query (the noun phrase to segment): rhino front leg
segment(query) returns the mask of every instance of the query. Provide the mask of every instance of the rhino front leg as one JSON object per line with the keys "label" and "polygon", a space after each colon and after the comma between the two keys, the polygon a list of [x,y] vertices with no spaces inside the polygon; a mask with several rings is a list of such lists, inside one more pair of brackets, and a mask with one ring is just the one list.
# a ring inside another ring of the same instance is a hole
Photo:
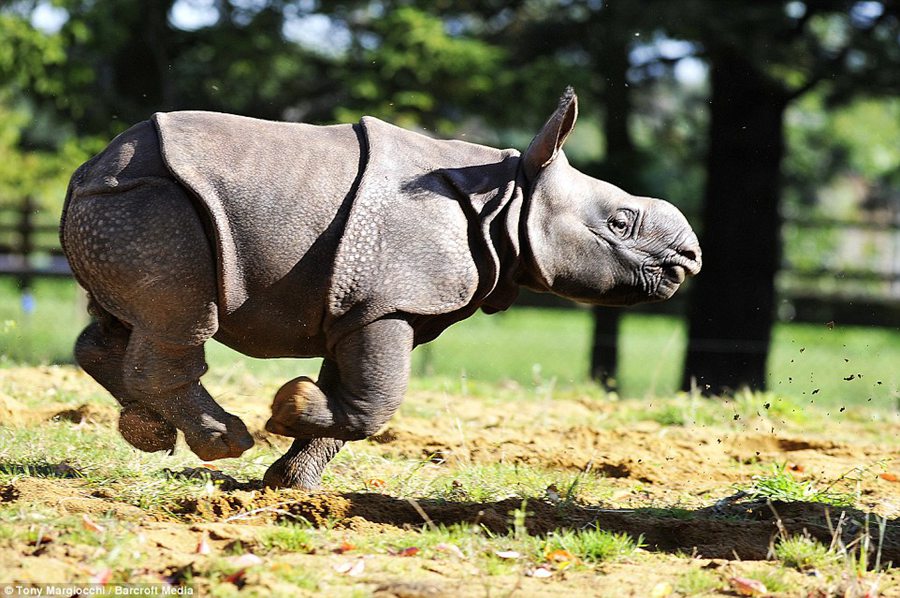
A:
{"label": "rhino front leg", "polygon": [[297,438],[333,438],[346,441],[363,439],[376,433],[398,409],[408,384],[413,336],[412,328],[405,320],[398,318],[386,318],[372,323],[342,339],[335,348],[335,359],[324,361],[318,384],[303,376],[289,382],[277,392],[272,408],[272,415],[266,424],[266,431]]}
{"label": "rhino front leg", "polygon": [[266,486],[277,488],[294,488],[308,490],[313,490],[319,487],[324,468],[343,446],[345,441],[332,438],[314,438],[310,439],[295,439],[289,450],[268,468],[264,476],[263,481]]}
{"label": "rhino front leg", "polygon": [[266,424],[267,431],[296,438],[289,451],[274,463],[265,474],[264,481],[267,486],[313,489],[319,485],[324,467],[337,453],[346,441],[363,439],[377,432],[399,408],[408,383],[413,336],[411,326],[400,318],[378,320],[342,340],[336,348],[335,360],[325,359],[317,383],[304,377],[290,381],[279,390],[273,403],[272,416]]}

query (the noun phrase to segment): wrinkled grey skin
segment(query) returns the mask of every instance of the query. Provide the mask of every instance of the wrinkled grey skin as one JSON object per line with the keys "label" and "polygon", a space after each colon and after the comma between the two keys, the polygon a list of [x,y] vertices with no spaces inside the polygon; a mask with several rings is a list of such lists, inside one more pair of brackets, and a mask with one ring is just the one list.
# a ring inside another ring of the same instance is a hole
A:
{"label": "wrinkled grey skin", "polygon": [[634,196],[572,169],[561,149],[577,118],[577,97],[570,89],[524,154],[463,143],[431,140],[367,118],[358,124],[323,127],[262,121],[212,113],[163,113],[126,131],[73,175],[61,224],[61,239],[75,275],[88,292],[93,322],[81,333],[75,348],[76,361],[123,405],[118,428],[128,442],[144,451],[173,450],[178,428],[194,453],[206,460],[238,456],[254,443],[242,421],[222,409],[198,381],[206,371],[203,344],[212,337],[251,356],[324,357],[318,381],[300,377],[285,384],[276,396],[266,430],[296,438],[292,446],[265,474],[267,486],[316,488],[325,466],[346,441],[366,438],[379,430],[397,410],[407,387],[411,349],[479,309],[492,312],[508,308],[520,285],[594,304],[621,305],[666,299],[701,266],[698,240],[680,211],[665,201]]}

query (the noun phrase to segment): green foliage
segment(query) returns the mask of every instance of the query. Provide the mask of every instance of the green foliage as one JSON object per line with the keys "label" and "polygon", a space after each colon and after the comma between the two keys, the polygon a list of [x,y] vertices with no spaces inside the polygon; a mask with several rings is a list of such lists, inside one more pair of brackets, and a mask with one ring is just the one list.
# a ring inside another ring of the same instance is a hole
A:
{"label": "green foliage", "polygon": [[34,129],[35,114],[28,105],[20,102],[16,105],[4,100],[0,89],[0,154],[3,158],[0,162],[0,207],[18,207],[23,199],[29,195],[54,223],[61,209],[69,177],[74,169],[88,158],[98,145],[96,140],[67,138],[56,150],[23,149],[23,138]]}
{"label": "green foliage", "polygon": [[475,104],[480,96],[498,92],[496,73],[501,70],[504,51],[485,42],[468,37],[449,35],[442,19],[407,5],[372,19],[365,31],[373,41],[351,55],[346,74],[349,84],[349,101],[334,114],[340,121],[353,121],[365,114],[373,114],[407,127],[419,125],[443,135],[452,133],[458,126],[457,121],[466,108]]}
{"label": "green foliage", "polygon": [[46,34],[34,28],[30,23],[27,17],[8,10],[0,10],[0,38],[3,42],[0,46],[0,103],[15,95],[29,90],[48,95],[63,95],[64,89],[62,81],[52,76],[50,69],[65,62],[66,56],[63,38],[55,34]]}

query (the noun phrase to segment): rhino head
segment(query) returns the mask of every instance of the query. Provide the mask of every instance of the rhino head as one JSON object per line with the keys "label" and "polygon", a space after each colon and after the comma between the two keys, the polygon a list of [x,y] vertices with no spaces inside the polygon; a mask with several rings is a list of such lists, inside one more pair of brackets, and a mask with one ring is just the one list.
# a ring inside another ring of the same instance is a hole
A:
{"label": "rhino head", "polygon": [[562,146],[573,128],[577,117],[577,97],[570,87],[563,96],[557,109],[531,143],[522,157],[522,166],[528,187],[524,233],[530,279],[524,285],[590,304],[618,306],[669,299],[687,277],[698,274],[701,267],[701,252],[697,238],[683,214],[674,206],[664,200],[634,196],[611,184],[588,176],[573,168],[566,159]]}

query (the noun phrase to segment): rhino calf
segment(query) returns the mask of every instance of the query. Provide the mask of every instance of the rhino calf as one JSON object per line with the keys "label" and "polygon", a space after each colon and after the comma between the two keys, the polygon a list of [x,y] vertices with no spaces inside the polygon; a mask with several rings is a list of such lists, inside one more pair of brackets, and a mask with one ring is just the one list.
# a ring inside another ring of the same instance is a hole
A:
{"label": "rhino calf", "polygon": [[118,429],[129,443],[144,451],[172,450],[179,428],[191,449],[204,460],[238,456],[254,443],[242,421],[221,408],[199,382],[206,369],[203,345],[210,337],[254,357],[324,357],[317,381],[302,377],[286,384],[277,394],[266,430],[296,438],[290,450],[271,466],[263,480],[270,486],[315,488],[325,466],[346,441],[372,436],[395,413],[407,387],[412,347],[435,339],[446,327],[481,310],[491,313],[508,308],[521,286],[595,304],[623,305],[669,298],[687,277],[698,273],[702,261],[697,239],[683,215],[666,201],[632,196],[611,184],[588,177],[570,166],[561,148],[577,119],[577,98],[570,88],[524,154],[462,142],[434,140],[366,116],[358,124],[326,126],[272,122],[209,112],[160,113],[120,134],[108,147],[74,172],[60,223],[61,242],[77,279],[89,292],[92,322],[79,336],[75,349],[76,361],[123,405]]}

